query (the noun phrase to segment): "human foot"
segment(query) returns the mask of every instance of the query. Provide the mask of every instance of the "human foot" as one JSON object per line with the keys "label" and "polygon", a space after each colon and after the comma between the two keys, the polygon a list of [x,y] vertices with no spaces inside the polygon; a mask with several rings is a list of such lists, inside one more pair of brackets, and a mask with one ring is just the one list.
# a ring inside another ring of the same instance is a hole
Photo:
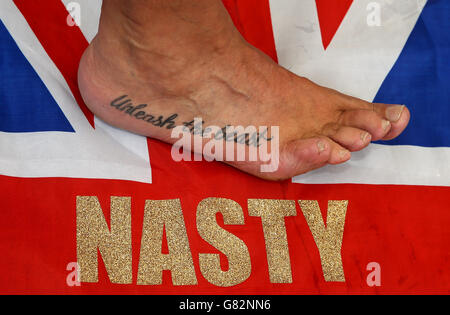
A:
{"label": "human foot", "polygon": [[220,0],[176,1],[158,0],[147,3],[139,0],[125,1],[117,0],[104,0],[99,32],[81,59],[79,71],[79,84],[82,95],[89,108],[100,118],[114,126],[173,144],[177,139],[171,137],[172,129],[201,117],[207,126],[279,126],[279,166],[274,172],[262,173],[260,167],[264,162],[225,162],[248,173],[271,180],[286,179],[326,165],[343,163],[350,159],[351,152],[362,150],[372,141],[383,139],[388,140],[397,137],[407,126],[410,115],[406,107],[369,103],[317,85],[282,68],[258,50],[248,44],[237,31]]}

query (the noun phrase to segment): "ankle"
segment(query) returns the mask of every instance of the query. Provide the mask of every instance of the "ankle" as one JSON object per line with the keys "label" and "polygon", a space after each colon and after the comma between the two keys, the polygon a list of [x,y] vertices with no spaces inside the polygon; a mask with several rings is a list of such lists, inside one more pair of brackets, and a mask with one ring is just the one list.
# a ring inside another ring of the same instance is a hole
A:
{"label": "ankle", "polygon": [[114,38],[119,38],[127,45],[135,49],[143,50],[161,55],[168,54],[171,58],[178,51],[177,47],[190,47],[191,51],[187,51],[198,57],[198,54],[209,50],[214,51],[224,49],[237,39],[242,40],[221,0],[155,0],[151,1],[137,0],[124,1],[120,0],[104,0],[100,22],[99,34],[112,34]]}
{"label": "ankle", "polygon": [[[206,67],[210,64],[223,64],[223,57],[238,59],[234,55],[245,42],[236,29],[221,1],[222,0],[198,0],[194,2],[186,0],[173,1],[169,0],[144,1],[138,0],[123,1],[119,0],[104,0],[99,32],[90,47],[90,58],[95,66],[109,76],[120,77],[127,73],[146,76],[135,78],[143,82],[161,81],[166,78],[171,80],[175,76],[181,78],[185,73],[188,77],[192,69],[198,70],[199,66]],[[111,74],[109,69],[118,72]]]}

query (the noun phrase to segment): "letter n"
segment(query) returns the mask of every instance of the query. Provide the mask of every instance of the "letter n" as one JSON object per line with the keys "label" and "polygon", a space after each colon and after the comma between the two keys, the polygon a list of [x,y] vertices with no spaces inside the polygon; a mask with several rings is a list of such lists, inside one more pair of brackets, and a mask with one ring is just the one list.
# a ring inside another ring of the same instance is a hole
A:
{"label": "letter n", "polygon": [[106,220],[97,197],[82,196],[78,196],[76,201],[77,231],[77,258],[80,269],[80,274],[81,282],[87,282],[94,283],[98,282],[98,249],[102,257],[109,277],[112,283],[123,284],[132,284],[132,259],[131,236],[131,198],[126,197],[111,197],[111,230],[109,230]]}

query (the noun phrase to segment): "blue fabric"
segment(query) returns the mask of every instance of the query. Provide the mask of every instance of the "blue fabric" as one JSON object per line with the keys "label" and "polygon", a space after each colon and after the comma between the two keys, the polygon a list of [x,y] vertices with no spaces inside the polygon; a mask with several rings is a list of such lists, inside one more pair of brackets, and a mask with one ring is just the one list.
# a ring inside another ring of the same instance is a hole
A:
{"label": "blue fabric", "polygon": [[398,60],[384,82],[376,97],[375,102],[399,104],[406,104],[412,112],[412,120],[406,131],[396,139],[392,141],[379,143],[390,145],[412,145],[430,147],[450,147],[450,99],[449,95],[450,85],[450,0],[429,0],[417,23]]}
{"label": "blue fabric", "polygon": [[47,88],[20,50],[2,22],[0,20],[0,131],[13,133],[22,132],[56,131],[65,132],[74,132],[74,130],[65,116],[49,92]]}

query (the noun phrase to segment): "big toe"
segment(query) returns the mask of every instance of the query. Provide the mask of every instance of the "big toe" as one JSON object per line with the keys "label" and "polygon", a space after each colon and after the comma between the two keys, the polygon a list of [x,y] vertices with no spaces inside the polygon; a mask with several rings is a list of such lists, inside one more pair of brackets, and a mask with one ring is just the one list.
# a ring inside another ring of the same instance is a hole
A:
{"label": "big toe", "polygon": [[388,134],[383,137],[383,140],[391,140],[397,137],[405,130],[409,123],[411,115],[409,110],[406,106],[402,105],[385,105],[381,104],[381,108],[385,107],[385,115],[387,119],[391,122],[392,126]]}

